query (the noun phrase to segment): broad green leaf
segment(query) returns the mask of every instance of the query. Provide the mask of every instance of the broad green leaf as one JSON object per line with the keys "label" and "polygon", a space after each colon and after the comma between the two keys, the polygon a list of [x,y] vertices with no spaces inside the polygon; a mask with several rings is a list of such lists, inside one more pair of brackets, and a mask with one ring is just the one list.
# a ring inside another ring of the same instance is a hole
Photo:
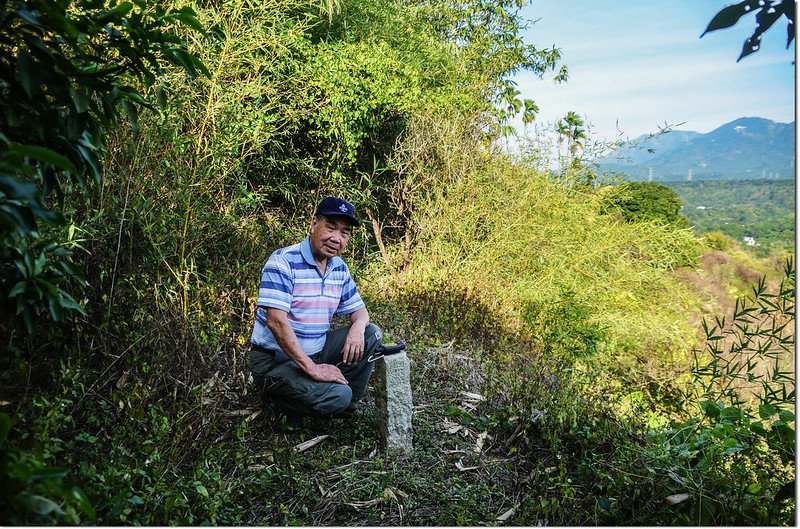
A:
{"label": "broad green leaf", "polygon": [[90,521],[94,521],[96,518],[96,513],[89,499],[83,491],[77,487],[73,487],[70,491],[71,496],[78,502],[78,507],[89,517]]}
{"label": "broad green leaf", "polygon": [[19,9],[16,13],[18,17],[35,26],[41,27],[41,22],[39,18],[39,14],[35,12],[30,11],[26,9]]}
{"label": "broad green leaf", "polygon": [[135,132],[139,130],[138,117],[138,110],[135,104],[133,104],[128,101],[123,101],[122,105],[124,109],[129,122]]}
{"label": "broad green leaf", "polygon": [[166,54],[166,58],[175,65],[183,67],[191,77],[197,77],[197,72],[191,60],[187,56],[189,55],[179,48],[170,48],[170,53]]}
{"label": "broad green leaf", "polygon": [[192,54],[181,48],[175,47],[170,48],[171,54],[167,54],[167,58],[171,60],[174,64],[181,66],[194,78],[198,75],[197,69],[201,71],[206,77],[210,77],[210,73],[202,62]]}
{"label": "broad green leaf", "polygon": [[196,14],[192,8],[188,6],[184,6],[178,11],[173,13],[172,18],[176,19],[202,34],[206,34],[205,28],[203,26],[196,18]]}
{"label": "broad green leaf", "polygon": [[4,413],[0,413],[0,449],[4,446],[8,436],[11,426],[11,420],[8,414]]}
{"label": "broad green leaf", "polygon": [[22,494],[24,495],[17,496],[17,501],[29,511],[41,516],[47,516],[52,513],[63,514],[63,512],[59,505],[47,498],[36,495]]}
{"label": "broad green leaf", "polygon": [[765,437],[766,437],[768,433],[761,422],[755,422],[750,425],[750,430],[754,433],[760,436]]}
{"label": "broad green leaf", "polygon": [[135,102],[142,105],[147,105],[147,102],[141,94],[136,89],[129,87],[120,87],[120,92],[125,99]]}
{"label": "broad green leaf", "polygon": [[111,21],[121,21],[128,12],[133,8],[133,4],[130,2],[123,2],[113,8],[100,14],[95,17],[95,22],[100,25],[104,25]]}
{"label": "broad green leaf", "polygon": [[88,283],[85,277],[80,269],[72,263],[68,261],[60,261],[59,266],[64,273],[69,276],[78,281],[85,286],[89,284]]}
{"label": "broad green leaf", "polygon": [[144,500],[139,496],[138,495],[134,495],[128,499],[128,502],[135,505],[140,505],[144,504]]}
{"label": "broad green leaf", "polygon": [[[26,330],[30,334],[33,330],[33,319],[32,314],[30,309],[26,304],[21,311],[18,304],[18,314],[22,313],[21,314]],[[21,298],[18,298],[18,303],[21,301]]]}
{"label": "broad green leaf", "polygon": [[779,436],[782,441],[794,443],[795,431],[792,427],[787,424],[779,421],[773,424],[773,429]]}
{"label": "broad green leaf", "polygon": [[87,96],[81,92],[74,89],[70,89],[70,94],[72,98],[73,104],[75,108],[78,113],[84,113],[89,110],[90,102]]}
{"label": "broad green leaf", "polygon": [[777,411],[774,406],[768,403],[759,405],[759,414],[760,418],[764,420],[768,419],[774,415]]}
{"label": "broad green leaf", "polygon": [[38,469],[32,472],[28,482],[59,480],[66,476],[68,472],[67,469],[60,467],[50,467],[46,468]]}
{"label": "broad green leaf", "polygon": [[29,253],[26,252],[23,256],[23,262],[25,266],[25,277],[32,280],[35,275],[35,262],[33,256]]}
{"label": "broad green leaf", "polygon": [[203,496],[207,498],[209,497],[209,494],[206,488],[201,484],[197,484],[196,487],[197,492],[201,494]]}
{"label": "broad green leaf", "polygon": [[28,462],[22,461],[18,461],[14,468],[12,473],[20,480],[20,485],[23,486],[27,484],[29,480],[32,470],[30,467]]}
{"label": "broad green leaf", "polygon": [[47,297],[48,304],[48,308],[52,319],[57,322],[62,320],[62,312],[59,306],[57,298],[50,296]]}
{"label": "broad green leaf", "polygon": [[13,145],[10,150],[20,154],[46,163],[66,171],[73,173],[77,173],[75,166],[64,156],[50,149],[35,145]]}
{"label": "broad green leaf", "polygon": [[156,90],[156,95],[157,101],[159,106],[162,110],[167,108],[168,101],[167,98],[167,91],[163,85]]}
{"label": "broad green leaf", "polygon": [[21,85],[29,97],[32,98],[41,90],[41,74],[39,70],[39,66],[30,54],[25,49],[21,49],[17,57],[18,78]]}
{"label": "broad green leaf", "polygon": [[[99,160],[92,150],[80,144],[77,148],[86,163],[88,164],[92,171],[92,173],[96,182],[99,183],[102,173],[101,165]],[[81,182],[82,186],[85,183]]]}
{"label": "broad green leaf", "polygon": [[701,402],[701,408],[704,413],[711,418],[715,418],[719,417],[720,413],[720,408],[715,402],[708,400]]}
{"label": "broad green leaf", "polygon": [[47,262],[46,256],[42,253],[37,256],[34,262],[33,275],[38,277],[42,272]]}
{"label": "broad green leaf", "polygon": [[62,308],[70,310],[75,310],[79,312],[84,315],[86,315],[85,309],[77,302],[75,301],[73,297],[66,293],[62,291],[60,304]]}
{"label": "broad green leaf", "polygon": [[20,281],[12,288],[7,297],[11,298],[23,292],[27,289],[27,281]]}

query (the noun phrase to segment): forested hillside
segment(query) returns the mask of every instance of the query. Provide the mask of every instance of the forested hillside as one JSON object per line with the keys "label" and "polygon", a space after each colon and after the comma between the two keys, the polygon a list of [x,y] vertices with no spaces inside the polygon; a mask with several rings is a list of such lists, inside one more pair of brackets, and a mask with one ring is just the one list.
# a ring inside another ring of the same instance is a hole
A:
{"label": "forested hillside", "polygon": [[[597,185],[594,170],[573,150],[568,170],[557,175],[543,169],[535,152],[512,158],[496,145],[515,115],[534,120],[535,102],[521,99],[510,77],[522,68],[563,82],[568,76],[557,50],[521,41],[521,0],[377,0],[75,1],[13,0],[0,8],[0,120],[0,293],[0,523],[11,525],[519,525],[658,524],[669,525],[792,524],[794,520],[794,263],[783,256],[762,259],[719,247],[673,218],[627,214],[620,191]],[[305,238],[315,205],[329,193],[351,200],[362,220],[344,257],[386,342],[404,340],[412,363],[415,451],[403,458],[381,447],[371,392],[363,413],[286,433],[255,392],[248,358],[260,270],[272,251]],[[331,435],[309,449],[301,444],[322,433]]]}
{"label": "forested hillside", "polygon": [[704,181],[694,182],[673,182],[669,183],[681,200],[684,214],[689,218],[696,232],[701,233],[718,231],[741,243],[744,237],[751,237],[754,251],[759,255],[766,256],[784,251],[789,252],[794,248],[795,236],[795,181],[788,180],[753,180],[730,182]]}

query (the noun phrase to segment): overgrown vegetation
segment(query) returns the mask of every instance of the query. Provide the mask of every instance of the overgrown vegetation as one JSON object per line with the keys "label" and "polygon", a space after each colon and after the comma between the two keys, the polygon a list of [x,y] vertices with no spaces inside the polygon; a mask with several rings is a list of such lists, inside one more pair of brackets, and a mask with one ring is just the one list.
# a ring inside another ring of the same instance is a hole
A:
{"label": "overgrown vegetation", "polygon": [[[793,433],[793,386],[770,379],[793,366],[793,264],[787,265],[782,287],[761,260],[744,265],[674,221],[626,214],[580,159],[580,123],[564,123],[570,135],[568,170],[556,177],[531,159],[514,161],[493,146],[516,112],[535,117],[534,102],[520,100],[509,75],[521,68],[565,80],[557,49],[539,49],[520,41],[520,0],[394,2],[385,0],[231,2],[187,6],[182,3],[59,3],[58,24],[17,2],[4,8],[5,29],[31,23],[42,39],[64,31],[71,61],[132,65],[134,71],[110,79],[82,110],[80,76],[41,74],[40,108],[37,115],[53,118],[52,137],[75,120],[92,130],[65,143],[7,138],[1,201],[8,220],[0,280],[6,291],[0,355],[0,518],[8,524],[195,525],[399,525],[792,523],[794,502],[770,503],[795,474],[787,441]],[[372,406],[349,422],[318,423],[293,435],[280,431],[253,391],[246,360],[258,271],[272,250],[303,238],[314,203],[330,192],[350,198],[368,219],[346,254],[374,319],[390,339],[406,340],[413,362],[415,452],[401,459],[381,449]],[[31,61],[9,47],[3,76],[7,122],[30,76],[49,70],[37,53]],[[735,299],[755,282],[756,291],[732,316],[698,336],[702,316],[722,315],[728,299],[701,288],[710,275]],[[719,387],[729,377],[751,377],[766,381],[755,398]],[[152,60],[138,64],[126,35],[156,47]],[[87,42],[130,59],[131,64],[80,47]],[[294,448],[322,432],[333,435],[309,450]],[[762,357],[779,361],[780,370],[763,371]],[[50,177],[61,184],[62,197],[45,185]],[[737,351],[714,346],[735,342]],[[42,13],[54,6],[35,2]]]}

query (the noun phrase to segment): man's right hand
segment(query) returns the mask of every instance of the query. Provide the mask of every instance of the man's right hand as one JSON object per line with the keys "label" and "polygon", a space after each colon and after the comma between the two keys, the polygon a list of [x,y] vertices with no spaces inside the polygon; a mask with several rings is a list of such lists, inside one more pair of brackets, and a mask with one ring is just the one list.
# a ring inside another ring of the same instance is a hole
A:
{"label": "man's right hand", "polygon": [[316,364],[302,349],[296,335],[289,322],[287,313],[279,309],[267,307],[267,326],[273,334],[282,351],[288,356],[312,379],[319,382],[330,382],[348,384],[346,379],[338,367],[331,364]]}
{"label": "man's right hand", "polygon": [[347,380],[342,373],[339,368],[331,364],[313,364],[313,366],[307,374],[314,380],[320,382],[332,382],[344,384],[348,384]]}

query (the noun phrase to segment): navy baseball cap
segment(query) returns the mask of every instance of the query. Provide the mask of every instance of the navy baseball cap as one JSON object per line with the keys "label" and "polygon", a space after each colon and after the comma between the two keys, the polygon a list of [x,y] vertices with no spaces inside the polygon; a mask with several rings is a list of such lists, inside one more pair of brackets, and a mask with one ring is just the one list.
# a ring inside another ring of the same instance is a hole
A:
{"label": "navy baseball cap", "polygon": [[356,226],[361,226],[355,215],[355,208],[350,202],[334,196],[329,196],[322,200],[317,207],[315,215],[321,215],[333,217],[344,217]]}

